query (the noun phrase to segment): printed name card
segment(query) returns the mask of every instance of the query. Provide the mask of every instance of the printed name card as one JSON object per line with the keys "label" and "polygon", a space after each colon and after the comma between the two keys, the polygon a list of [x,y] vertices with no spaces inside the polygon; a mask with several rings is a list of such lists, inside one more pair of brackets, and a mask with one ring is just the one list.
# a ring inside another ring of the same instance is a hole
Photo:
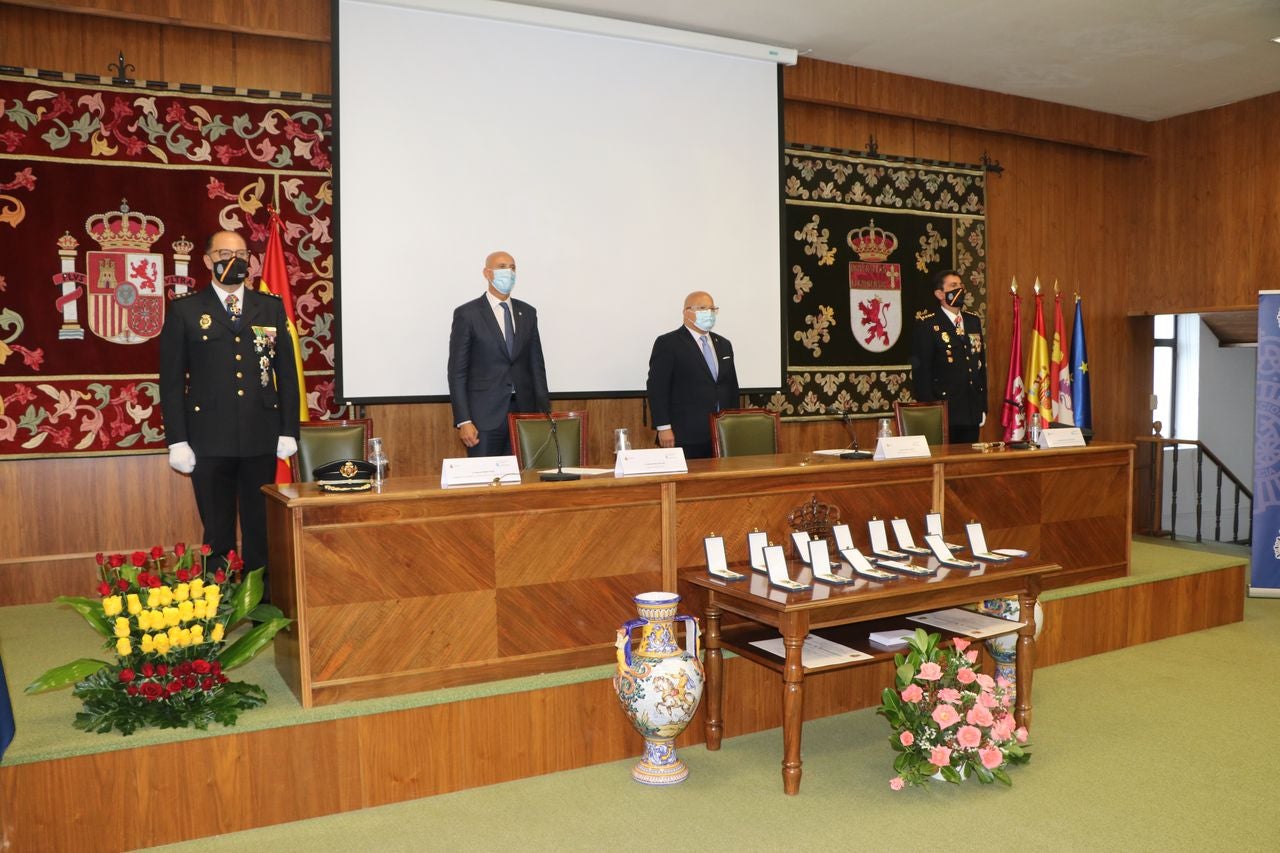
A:
{"label": "printed name card", "polygon": [[682,447],[666,448],[633,449],[618,452],[614,472],[616,477],[678,473],[688,473],[687,464]]}
{"label": "printed name card", "polygon": [[878,438],[877,444],[873,459],[879,461],[897,459],[922,458],[929,458],[931,455],[926,438],[920,435],[911,436],[891,436]]}
{"label": "printed name card", "polygon": [[1039,447],[1043,449],[1074,447],[1084,447],[1085,443],[1082,431],[1078,428],[1072,427],[1070,428],[1058,428],[1042,430],[1039,441]]}
{"label": "printed name card", "polygon": [[442,460],[441,487],[468,486],[505,484],[517,484],[522,481],[516,457],[510,456],[464,458],[451,458]]}

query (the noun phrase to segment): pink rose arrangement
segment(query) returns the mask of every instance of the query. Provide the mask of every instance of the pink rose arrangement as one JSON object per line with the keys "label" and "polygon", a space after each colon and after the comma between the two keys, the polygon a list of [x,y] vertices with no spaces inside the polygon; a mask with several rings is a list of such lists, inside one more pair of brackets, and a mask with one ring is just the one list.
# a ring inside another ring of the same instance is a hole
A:
{"label": "pink rose arrangement", "polygon": [[[98,574],[94,597],[61,596],[56,601],[74,608],[101,637],[103,650],[113,653],[114,661],[86,657],[49,670],[27,686],[26,693],[38,693],[73,685],[73,695],[82,700],[84,709],[73,721],[75,728],[102,733],[116,729],[126,736],[143,727],[174,728],[192,726],[203,730],[212,722],[233,726],[240,712],[263,704],[267,697],[259,686],[232,680],[224,673],[246,663],[270,643],[275,634],[291,622],[278,608],[262,603],[262,568],[245,573],[243,561],[232,551],[221,569],[207,565],[211,550],[207,545],[190,548],[179,542],[169,554],[158,544],[148,551],[95,556]],[[243,623],[249,627],[232,641],[231,634]]]}
{"label": "pink rose arrangement", "polygon": [[894,656],[897,669],[895,689],[885,688],[878,713],[888,720],[893,730],[889,743],[897,753],[893,766],[898,775],[889,780],[893,790],[924,783],[936,775],[954,784],[971,775],[983,783],[999,782],[1011,785],[1006,767],[1030,761],[1026,729],[1015,725],[1012,684],[979,672],[978,650],[970,648],[970,642],[959,637],[943,647],[940,636],[918,629],[908,643],[908,654]]}

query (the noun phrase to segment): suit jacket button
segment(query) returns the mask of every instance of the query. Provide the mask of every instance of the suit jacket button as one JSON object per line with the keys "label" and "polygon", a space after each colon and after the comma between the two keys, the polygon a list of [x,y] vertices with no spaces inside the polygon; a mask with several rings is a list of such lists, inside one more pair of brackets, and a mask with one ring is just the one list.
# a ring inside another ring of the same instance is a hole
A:
{"label": "suit jacket button", "polygon": [[241,354],[236,354],[235,356],[235,360],[239,361],[243,359]]}
{"label": "suit jacket button", "polygon": [[206,335],[202,335],[202,340],[206,341],[208,340],[208,336]]}
{"label": "suit jacket button", "polygon": [[242,397],[243,395],[244,397],[244,390],[240,388],[237,392],[237,395]]}
{"label": "suit jacket button", "polygon": [[238,343],[242,341],[241,340],[240,336],[236,336],[234,339],[234,342]]}
{"label": "suit jacket button", "polygon": [[196,412],[200,412],[202,410],[201,409],[198,405],[194,407],[194,411]]}
{"label": "suit jacket button", "polygon": [[236,378],[243,378],[243,373],[239,371],[237,371],[235,375],[236,375]]}

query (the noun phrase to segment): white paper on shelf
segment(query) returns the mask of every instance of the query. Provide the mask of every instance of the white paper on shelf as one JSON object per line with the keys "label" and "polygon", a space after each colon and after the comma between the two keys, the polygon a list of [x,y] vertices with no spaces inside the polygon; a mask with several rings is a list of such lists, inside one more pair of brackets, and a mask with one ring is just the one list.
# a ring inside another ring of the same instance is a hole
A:
{"label": "white paper on shelf", "polygon": [[1027,624],[985,615],[961,608],[949,608],[942,610],[908,616],[909,620],[978,639],[999,635],[1019,628]]}
{"label": "white paper on shelf", "polygon": [[[817,668],[873,659],[870,655],[812,634],[805,637],[802,649],[802,665],[807,669]],[[778,657],[785,659],[784,639],[780,636],[774,639],[754,641],[750,644]]]}
{"label": "white paper on shelf", "polygon": [[909,638],[914,637],[914,630],[907,628],[901,628],[892,630],[873,632],[869,634],[869,641],[875,645],[890,648],[906,646]]}

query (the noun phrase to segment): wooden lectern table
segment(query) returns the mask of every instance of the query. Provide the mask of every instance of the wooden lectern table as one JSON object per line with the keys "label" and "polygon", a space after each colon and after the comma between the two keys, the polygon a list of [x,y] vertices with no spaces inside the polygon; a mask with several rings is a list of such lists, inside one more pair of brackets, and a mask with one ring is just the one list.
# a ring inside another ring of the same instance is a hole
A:
{"label": "wooden lectern table", "polygon": [[1044,578],[1046,588],[1126,574],[1129,554],[1133,447],[1121,444],[1097,444],[1078,449],[981,453],[963,445],[934,448],[933,458],[885,462],[847,461],[811,453],[690,461],[688,474],[615,478],[609,475],[562,483],[540,482],[531,471],[520,485],[440,489],[438,477],[392,478],[376,493],[325,493],[312,483],[267,486],[271,600],[296,622],[275,638],[277,665],[304,707],[566,670],[613,661],[615,629],[635,614],[632,596],[649,590],[677,591],[679,571],[705,566],[703,538],[712,533],[724,536],[731,560],[746,559],[746,533],[757,528],[785,542],[790,512],[814,501],[827,506],[852,528],[857,546],[867,546],[866,520],[902,516],[919,532],[926,512],[942,511],[947,534],[957,535],[971,518],[982,521],[991,547],[1022,547],[1041,561],[1062,567]]}
{"label": "wooden lectern table", "polygon": [[[1018,629],[1016,672],[1017,695],[1015,717],[1020,725],[1030,726],[1035,624],[1033,612],[1043,578],[1061,567],[1023,559],[1007,564],[985,564],[979,570],[940,569],[937,576],[927,578],[905,577],[886,583],[861,582],[851,586],[829,586],[816,581],[812,590],[791,592],[770,586],[765,576],[741,565],[733,568],[750,574],[742,581],[725,581],[694,570],[683,575],[681,580],[705,591],[706,705],[706,749],[719,750],[724,726],[723,648],[783,674],[783,791],[790,796],[798,793],[802,774],[801,743],[805,675],[873,663],[894,656],[869,644],[868,632],[901,625],[937,630],[892,617],[968,604],[991,598],[1018,596],[1024,626]],[[807,634],[823,628],[823,637],[872,655],[871,659],[806,670],[802,664],[802,647]],[[785,661],[750,644],[780,634],[784,641]],[[721,619],[725,611],[749,620],[730,629],[722,628]],[[794,578],[809,582],[808,570]],[[854,626],[841,632],[839,626]]]}

